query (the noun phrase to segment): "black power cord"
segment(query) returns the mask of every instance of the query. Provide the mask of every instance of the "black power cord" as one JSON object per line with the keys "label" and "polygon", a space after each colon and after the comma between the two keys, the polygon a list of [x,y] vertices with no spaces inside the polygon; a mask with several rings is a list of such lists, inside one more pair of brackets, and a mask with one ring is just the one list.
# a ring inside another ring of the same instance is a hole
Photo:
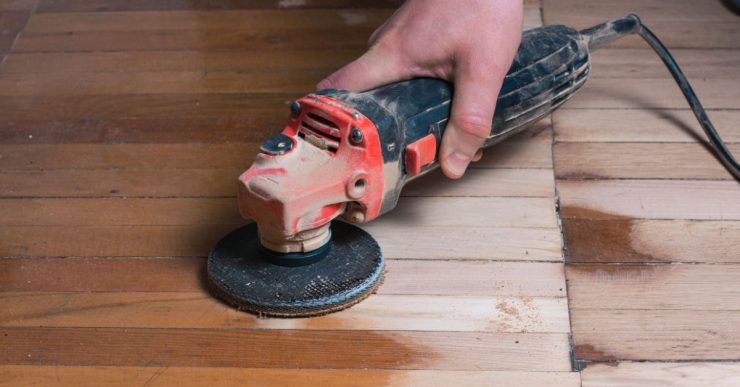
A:
{"label": "black power cord", "polygon": [[740,182],[740,165],[727,148],[711,122],[689,82],[673,57],[665,46],[650,29],[643,25],[638,16],[632,14],[623,18],[610,21],[581,31],[586,38],[590,50],[594,50],[626,35],[636,33],[642,37],[657,54],[664,63],[684,95],[699,123],[706,135],[710,144],[725,167],[736,179]]}

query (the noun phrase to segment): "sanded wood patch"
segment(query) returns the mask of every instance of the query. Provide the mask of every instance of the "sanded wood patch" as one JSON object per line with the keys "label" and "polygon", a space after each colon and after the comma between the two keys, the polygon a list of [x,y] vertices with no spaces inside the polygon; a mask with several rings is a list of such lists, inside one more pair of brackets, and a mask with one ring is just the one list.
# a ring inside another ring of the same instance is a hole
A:
{"label": "sanded wood patch", "polygon": [[661,363],[657,362],[645,363],[621,362],[618,367],[597,364],[589,366],[581,375],[583,387],[603,387],[649,385],[659,387],[692,387],[697,385],[724,387],[735,387],[740,376],[740,365],[733,363],[705,362],[673,363]]}
{"label": "sanded wood patch", "polygon": [[0,300],[5,307],[0,313],[0,325],[18,327],[108,327],[143,328],[155,326],[159,328],[215,328],[270,329],[345,330],[398,330],[462,332],[529,332],[568,333],[570,329],[566,298],[432,296],[394,295],[376,295],[345,311],[310,319],[278,319],[260,318],[225,305],[206,292],[126,293],[18,293],[2,292]]}
{"label": "sanded wood patch", "polygon": [[355,331],[246,330],[200,329],[28,328],[0,328],[0,342],[7,350],[0,352],[0,363],[36,365],[52,363],[62,365],[179,366],[354,369],[358,368],[401,369],[487,370],[570,371],[570,366],[567,354],[568,340],[566,333],[519,333]]}

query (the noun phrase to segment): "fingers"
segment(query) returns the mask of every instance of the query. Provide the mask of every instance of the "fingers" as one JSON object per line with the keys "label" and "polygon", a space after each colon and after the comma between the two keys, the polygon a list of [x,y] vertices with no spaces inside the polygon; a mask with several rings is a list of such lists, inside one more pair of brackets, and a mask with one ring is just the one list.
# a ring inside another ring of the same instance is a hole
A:
{"label": "fingers", "polygon": [[390,83],[406,79],[409,75],[399,63],[396,55],[386,55],[383,50],[377,47],[373,47],[359,58],[338,70],[317,84],[317,89],[341,89],[355,91],[363,91],[375,88]]}
{"label": "fingers", "polygon": [[483,150],[481,149],[479,149],[475,154],[472,159],[472,162],[477,162],[482,158],[483,154]]}
{"label": "fingers", "polygon": [[440,150],[441,167],[445,175],[454,179],[460,178],[465,172],[470,162],[475,159],[484,141],[490,134],[493,116],[498,93],[504,76],[501,71],[495,71],[496,67],[484,61],[477,63],[463,62],[457,64],[454,76],[455,87],[451,117],[444,134]]}

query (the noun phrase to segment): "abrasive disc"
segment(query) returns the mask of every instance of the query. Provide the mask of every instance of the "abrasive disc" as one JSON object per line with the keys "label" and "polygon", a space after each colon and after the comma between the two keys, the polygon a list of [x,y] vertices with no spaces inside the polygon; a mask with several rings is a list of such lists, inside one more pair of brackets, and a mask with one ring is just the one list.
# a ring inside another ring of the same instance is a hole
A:
{"label": "abrasive disc", "polygon": [[367,232],[355,226],[335,220],[332,226],[332,242],[330,251],[322,260],[305,266],[291,267],[276,265],[263,256],[260,249],[256,224],[247,225],[232,232],[218,242],[209,255],[207,267],[208,280],[215,295],[240,309],[260,315],[283,317],[302,317],[326,314],[349,307],[371,294],[380,281],[383,273],[384,261],[379,245]]}

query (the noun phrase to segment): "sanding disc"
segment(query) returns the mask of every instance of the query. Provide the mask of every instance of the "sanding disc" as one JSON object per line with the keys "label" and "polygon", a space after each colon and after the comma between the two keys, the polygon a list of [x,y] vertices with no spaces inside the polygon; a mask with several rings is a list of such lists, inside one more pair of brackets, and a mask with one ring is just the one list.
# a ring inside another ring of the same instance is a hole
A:
{"label": "sanding disc", "polygon": [[264,257],[260,251],[256,224],[247,225],[234,231],[225,237],[214,247],[209,255],[207,269],[208,279],[215,294],[238,309],[248,311],[259,315],[285,317],[302,317],[326,314],[349,307],[371,294],[380,281],[383,272],[384,260],[378,243],[364,230],[346,223],[335,221],[332,225],[332,237],[331,248],[327,256],[318,262],[304,266],[292,267],[276,265]]}

